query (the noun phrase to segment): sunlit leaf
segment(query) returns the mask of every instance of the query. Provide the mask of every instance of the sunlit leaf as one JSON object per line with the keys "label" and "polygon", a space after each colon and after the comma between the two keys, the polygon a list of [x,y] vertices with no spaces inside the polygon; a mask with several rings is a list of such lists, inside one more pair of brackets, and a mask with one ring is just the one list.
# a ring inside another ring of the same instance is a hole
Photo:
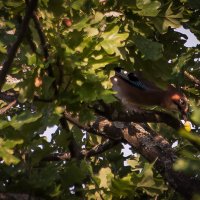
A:
{"label": "sunlit leaf", "polygon": [[17,130],[19,130],[23,125],[31,123],[36,121],[43,116],[41,115],[43,114],[39,113],[23,112],[22,114],[18,115],[15,116],[10,123],[11,126]]}
{"label": "sunlit leaf", "polygon": [[102,34],[103,41],[97,46],[97,48],[101,46],[109,55],[110,53],[110,55],[115,53],[116,55],[121,56],[121,54],[118,48],[124,46],[124,42],[127,38],[129,34],[127,33],[119,33],[119,28],[120,27],[116,26],[109,31]]}
{"label": "sunlit leaf", "polygon": [[20,160],[12,154],[14,154],[14,152],[13,148],[18,144],[22,144],[23,142],[23,140],[3,140],[1,137],[0,140],[0,156],[4,161],[7,165],[14,164],[20,163],[19,162]]}

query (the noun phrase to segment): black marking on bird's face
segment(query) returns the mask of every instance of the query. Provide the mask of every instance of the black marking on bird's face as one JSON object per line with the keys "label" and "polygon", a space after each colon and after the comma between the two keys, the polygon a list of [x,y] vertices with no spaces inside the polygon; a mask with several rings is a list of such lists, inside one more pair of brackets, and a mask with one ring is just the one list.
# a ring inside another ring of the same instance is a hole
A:
{"label": "black marking on bird's face", "polygon": [[183,119],[186,120],[187,120],[188,107],[188,103],[186,98],[182,97],[182,98],[174,100],[173,99],[174,104],[175,104],[182,115]]}
{"label": "black marking on bird's face", "polygon": [[135,81],[136,82],[140,81],[137,76],[133,73],[129,73],[128,76],[129,80],[131,81]]}

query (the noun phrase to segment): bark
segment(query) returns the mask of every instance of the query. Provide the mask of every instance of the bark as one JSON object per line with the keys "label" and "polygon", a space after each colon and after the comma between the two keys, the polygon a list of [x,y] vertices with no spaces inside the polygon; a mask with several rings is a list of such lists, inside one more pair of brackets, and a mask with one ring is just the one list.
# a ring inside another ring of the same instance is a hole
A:
{"label": "bark", "polygon": [[32,16],[34,11],[37,7],[38,0],[31,0],[28,6],[27,7],[25,15],[23,20],[16,40],[11,47],[8,52],[8,54],[7,58],[4,62],[2,68],[0,72],[0,92],[2,88],[4,83],[5,83],[6,77],[10,69],[17,52],[18,49],[24,38],[26,34],[26,32],[28,28],[29,22]]}
{"label": "bark", "polygon": [[[174,151],[168,141],[159,134],[155,132],[147,125],[143,123],[139,124],[138,123],[120,122],[113,122],[103,117],[98,117],[96,121],[89,127],[87,127],[87,131],[106,137],[115,141],[127,142],[133,147],[135,151],[142,155],[144,158],[150,162],[155,162],[155,168],[163,177],[170,185],[172,187],[183,196],[187,200],[192,198],[195,193],[199,193],[200,185],[200,178],[191,177],[186,175],[182,172],[176,171],[173,169],[173,165],[176,161],[177,157]],[[84,129],[84,127],[79,124],[79,128]]]}

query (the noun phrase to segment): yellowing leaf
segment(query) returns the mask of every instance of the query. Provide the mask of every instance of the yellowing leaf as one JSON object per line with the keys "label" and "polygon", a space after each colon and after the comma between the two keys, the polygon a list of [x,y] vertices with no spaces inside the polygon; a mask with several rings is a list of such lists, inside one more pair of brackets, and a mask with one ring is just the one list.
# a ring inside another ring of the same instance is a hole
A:
{"label": "yellowing leaf", "polygon": [[101,168],[100,173],[99,171],[99,176],[97,177],[99,177],[101,181],[99,187],[101,187],[108,188],[110,184],[111,179],[113,176],[111,169],[108,167],[106,168]]}
{"label": "yellowing leaf", "polygon": [[0,139],[0,156],[4,161],[7,165],[13,164],[17,164],[20,160],[12,154],[14,153],[14,152],[12,148],[13,148],[18,144],[22,144],[23,142],[23,140],[3,140],[1,137]]}

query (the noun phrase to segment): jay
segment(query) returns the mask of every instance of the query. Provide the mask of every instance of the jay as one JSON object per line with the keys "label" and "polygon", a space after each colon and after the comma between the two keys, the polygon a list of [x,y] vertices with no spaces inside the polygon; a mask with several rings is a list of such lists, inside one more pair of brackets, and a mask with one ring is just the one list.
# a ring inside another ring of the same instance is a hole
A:
{"label": "jay", "polygon": [[138,77],[135,73],[129,73],[119,68],[115,68],[115,76],[111,77],[111,81],[113,85],[113,90],[117,91],[116,97],[121,100],[122,103],[127,106],[132,106],[132,108],[139,106],[137,105],[152,106],[158,106],[162,107],[167,110],[175,111],[179,111],[185,121],[187,119],[188,105],[188,101],[185,95],[179,91],[178,90],[178,89],[170,85],[167,89],[168,90],[164,90],[158,87],[152,83],[148,81]]}

